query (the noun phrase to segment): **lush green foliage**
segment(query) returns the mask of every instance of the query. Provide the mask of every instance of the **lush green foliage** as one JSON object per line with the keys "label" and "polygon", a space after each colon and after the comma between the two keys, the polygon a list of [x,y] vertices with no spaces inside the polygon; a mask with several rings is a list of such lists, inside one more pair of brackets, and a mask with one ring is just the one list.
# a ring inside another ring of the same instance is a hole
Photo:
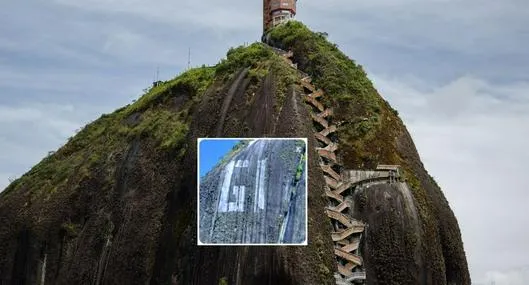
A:
{"label": "lush green foliage", "polygon": [[168,110],[162,109],[160,110],[147,110],[143,114],[141,123],[130,130],[128,132],[129,137],[146,136],[151,136],[156,140],[163,149],[174,149],[180,146],[183,141],[188,130],[188,126],[183,121],[179,119],[179,113],[172,112]]}
{"label": "lush green foliage", "polygon": [[[129,142],[135,138],[150,139],[158,148],[169,151],[177,151],[176,156],[181,157],[185,151],[182,145],[189,130],[188,121],[190,109],[213,83],[215,79],[224,80],[242,68],[250,67],[249,76],[255,84],[259,82],[271,71],[276,74],[279,97],[277,101],[279,107],[285,95],[287,88],[296,81],[295,73],[267,46],[261,43],[255,43],[249,46],[233,48],[227,53],[227,57],[214,67],[207,67],[195,68],[185,72],[173,79],[160,84],[149,89],[142,97],[132,104],[117,110],[113,114],[104,115],[94,122],[89,124],[73,137],[56,153],[44,159],[30,171],[19,179],[14,181],[3,194],[10,192],[22,185],[31,190],[33,196],[39,196],[43,194],[48,197],[59,189],[71,183],[71,179],[80,179],[91,174],[89,169],[96,164],[106,164],[111,163],[112,153],[126,151]],[[191,100],[178,110],[167,108],[172,97],[187,95]],[[229,155],[237,152],[248,142],[242,141]],[[137,123],[128,122],[133,116],[137,116]],[[108,176],[109,182],[114,178]]]}
{"label": "lush green foliage", "polygon": [[[311,76],[316,86],[324,90],[328,96],[343,109],[341,113],[345,120],[351,120],[355,117],[376,117],[380,110],[380,98],[376,95],[376,91],[363,69],[339,50],[336,45],[328,42],[324,33],[315,33],[299,22],[291,21],[284,25],[278,26],[270,31],[270,43],[285,50],[293,50],[298,67]],[[371,120],[372,128],[378,125],[376,120]]]}
{"label": "lush green foliage", "polygon": [[[357,96],[368,96],[373,87],[362,67],[358,65],[339,50],[336,45],[329,42],[323,34],[310,31],[306,26],[299,22],[291,21],[272,30],[270,34],[272,41],[277,43],[284,49],[288,50],[292,49],[300,63],[304,71],[314,77],[316,83],[333,96],[342,96],[346,97]],[[302,58],[307,61],[303,62]]]}
{"label": "lush green foliage", "polygon": [[[21,187],[27,188],[31,193],[31,197],[48,199],[53,194],[75,181],[91,175],[91,169],[96,165],[106,165],[110,169],[114,168],[113,160],[114,154],[125,151],[130,141],[136,138],[146,139],[162,150],[173,152],[177,157],[181,157],[186,150],[182,146],[189,129],[187,120],[188,116],[188,110],[213,82],[215,68],[203,67],[190,70],[173,79],[151,89],[136,102],[111,114],[105,115],[83,128],[55,153],[45,158],[21,178],[13,182],[2,195],[6,195],[10,192]],[[187,95],[192,99],[178,110],[168,108],[164,102],[172,97]],[[138,123],[132,124],[127,122],[134,115],[138,116]],[[112,171],[108,171],[107,178],[109,182],[113,182]]]}
{"label": "lush green foliage", "polygon": [[292,68],[279,56],[275,55],[270,62],[270,69],[273,73],[277,79],[276,82],[276,103],[275,108],[278,112],[280,108],[284,104],[287,93],[289,89],[293,84],[297,83],[299,79],[298,75],[293,68]]}
{"label": "lush green foliage", "polygon": [[284,50],[291,50],[294,54],[294,61],[298,63],[298,68],[310,75],[315,86],[325,91],[324,104],[335,109],[333,121],[339,124],[339,131],[342,151],[346,158],[344,162],[347,167],[374,167],[378,163],[398,163],[395,151],[391,149],[392,145],[384,142],[392,139],[402,128],[399,124],[394,112],[389,105],[378,93],[362,68],[340,51],[335,44],[328,42],[326,34],[313,32],[299,22],[292,21],[271,30],[267,42]]}
{"label": "lush green foliage", "polygon": [[228,79],[232,79],[238,70],[245,68],[250,68],[248,76],[254,84],[261,82],[263,78],[271,72],[274,76],[276,88],[276,101],[275,110],[278,111],[283,104],[288,88],[297,82],[298,78],[296,72],[279,56],[269,47],[261,43],[254,43],[248,46],[240,46],[229,50],[226,57],[216,67],[216,74],[219,78]]}
{"label": "lush green foliage", "polygon": [[306,158],[305,159],[305,154],[303,154],[297,167],[296,171],[296,175],[295,180],[296,182],[300,180],[305,166],[305,162]]}
{"label": "lush green foliage", "polygon": [[164,101],[167,97],[182,93],[202,95],[211,84],[213,81],[216,68],[203,66],[204,67],[191,69],[171,80],[152,88],[136,102],[127,108],[125,113],[130,114],[142,111],[156,104]]}
{"label": "lush green foliage", "polygon": [[219,279],[219,285],[228,285],[228,282],[226,277],[223,277]]}
{"label": "lush green foliage", "polygon": [[69,222],[67,222],[62,224],[62,228],[65,232],[67,236],[74,237],[78,236],[78,235],[82,228],[81,225],[76,224]]}
{"label": "lush green foliage", "polygon": [[258,68],[261,63],[271,58],[274,54],[272,50],[264,45],[260,43],[255,43],[247,47],[241,46],[234,48],[232,48],[228,51],[226,59],[221,60],[221,62],[217,64],[216,69],[216,75],[222,75],[231,74],[235,73],[238,69],[246,67],[252,67],[254,76],[258,74],[263,75],[263,72],[258,72],[259,68]]}

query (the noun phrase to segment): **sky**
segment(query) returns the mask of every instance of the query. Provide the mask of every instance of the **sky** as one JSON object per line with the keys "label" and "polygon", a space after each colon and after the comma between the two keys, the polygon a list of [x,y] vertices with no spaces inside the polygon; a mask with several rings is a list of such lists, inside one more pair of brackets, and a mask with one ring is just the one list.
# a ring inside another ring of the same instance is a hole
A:
{"label": "sky", "polygon": [[201,178],[205,176],[240,140],[222,140],[206,139],[199,142],[199,173]]}
{"label": "sky", "polygon": [[[297,18],[316,31],[328,32],[330,39],[365,69],[381,95],[397,109],[411,133],[426,168],[441,186],[459,222],[474,284],[519,285],[529,284],[529,213],[527,206],[527,181],[524,167],[529,159],[529,8],[526,0],[326,0],[299,0]],[[217,63],[230,47],[259,40],[261,35],[261,1],[121,0],[5,0],[0,2],[0,189],[27,171],[50,151],[58,148],[83,125],[138,98],[151,83],[158,67],[161,81],[170,79],[185,69],[188,63],[188,49],[191,49],[191,66]]]}

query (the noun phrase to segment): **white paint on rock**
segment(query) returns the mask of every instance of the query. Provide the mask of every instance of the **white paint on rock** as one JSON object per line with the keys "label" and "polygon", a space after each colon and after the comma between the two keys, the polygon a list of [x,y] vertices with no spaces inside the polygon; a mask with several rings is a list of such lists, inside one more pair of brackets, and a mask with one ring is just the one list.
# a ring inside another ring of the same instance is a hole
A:
{"label": "white paint on rock", "polygon": [[236,167],[240,168],[241,167],[248,167],[249,165],[249,161],[247,160],[237,160],[237,162],[235,166]]}
{"label": "white paint on rock", "polygon": [[218,207],[218,211],[221,212],[228,212],[228,204],[231,180],[232,179],[233,171],[235,166],[235,162],[231,161],[226,167],[225,175],[223,183],[221,190],[221,195]]}
{"label": "white paint on rock", "polygon": [[240,212],[244,212],[245,194],[245,186],[239,186],[238,201],[237,206],[238,204],[238,211]]}
{"label": "white paint on rock", "polygon": [[265,200],[265,185],[266,163],[266,159],[257,162],[257,168],[255,184],[254,201],[254,212],[258,212],[258,209],[263,210],[264,210]]}
{"label": "white paint on rock", "polygon": [[262,160],[261,161],[261,168],[259,180],[259,186],[258,201],[258,205],[259,209],[264,210],[265,204],[265,194],[266,196],[265,189],[265,184],[266,164],[266,159]]}
{"label": "white paint on rock", "polygon": [[245,186],[234,186],[232,190],[232,194],[237,198],[234,202],[229,202],[228,204],[228,208],[227,212],[244,212],[245,189]]}
{"label": "white paint on rock", "polygon": [[258,159],[257,163],[257,167],[255,179],[255,183],[254,185],[255,189],[254,194],[254,212],[257,212],[258,203],[259,187],[260,179],[261,163]]}

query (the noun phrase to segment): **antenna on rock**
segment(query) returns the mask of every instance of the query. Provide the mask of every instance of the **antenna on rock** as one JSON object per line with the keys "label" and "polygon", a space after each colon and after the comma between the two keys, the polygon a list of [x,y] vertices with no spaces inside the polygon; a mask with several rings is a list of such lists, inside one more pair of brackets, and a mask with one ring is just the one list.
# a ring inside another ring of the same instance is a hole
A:
{"label": "antenna on rock", "polygon": [[191,62],[191,49],[189,46],[188,53],[188,61],[187,70],[191,69],[190,68]]}
{"label": "antenna on rock", "polygon": [[161,81],[159,81],[159,65],[156,70],[156,72],[154,76],[153,85],[153,87],[155,87],[161,84]]}

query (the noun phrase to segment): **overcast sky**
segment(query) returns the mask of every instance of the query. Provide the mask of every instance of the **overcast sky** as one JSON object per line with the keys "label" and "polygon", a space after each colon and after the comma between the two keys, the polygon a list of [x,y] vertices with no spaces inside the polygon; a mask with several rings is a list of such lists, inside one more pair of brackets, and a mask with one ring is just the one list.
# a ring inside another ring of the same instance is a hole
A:
{"label": "overcast sky", "polygon": [[[526,0],[299,0],[297,17],[314,30],[327,32],[344,52],[364,67],[382,95],[398,110],[411,132],[426,168],[439,182],[459,221],[474,284],[529,285],[529,226],[528,187],[524,166],[529,159],[529,6]],[[261,1],[235,0],[226,1],[206,0],[82,0],[2,0],[0,4],[0,189],[6,187],[11,178],[18,177],[43,158],[48,151],[56,149],[81,126],[136,99],[151,82],[158,66],[162,81],[172,78],[187,66],[188,48],[191,48],[191,65],[214,64],[222,58],[229,47],[261,39]]]}

